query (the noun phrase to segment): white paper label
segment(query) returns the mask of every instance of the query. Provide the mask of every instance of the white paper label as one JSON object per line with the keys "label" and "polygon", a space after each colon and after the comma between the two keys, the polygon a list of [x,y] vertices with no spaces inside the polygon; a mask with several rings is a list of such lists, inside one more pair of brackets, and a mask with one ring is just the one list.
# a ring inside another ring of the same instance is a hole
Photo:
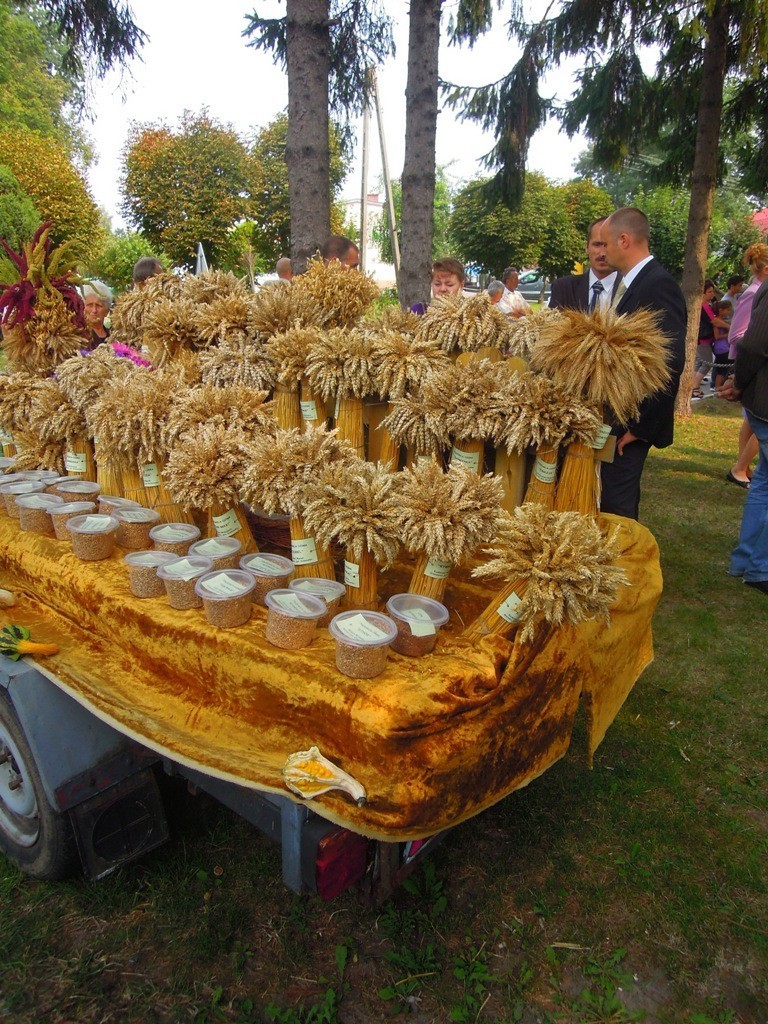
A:
{"label": "white paper label", "polygon": [[314,421],[318,419],[317,408],[314,400],[300,401],[301,412],[303,419],[307,421]]}
{"label": "white paper label", "polygon": [[409,608],[401,613],[407,618],[411,631],[412,635],[419,637],[422,636],[434,635],[436,631],[434,624],[429,615],[424,609],[418,608]]}
{"label": "white paper label", "polygon": [[543,483],[551,483],[555,481],[556,477],[557,464],[545,462],[537,456],[533,468],[533,474],[537,480]]}
{"label": "white paper label", "polygon": [[206,579],[204,586],[211,594],[222,597],[241,596],[245,589],[242,583],[224,574]]}
{"label": "white paper label", "polygon": [[223,543],[215,538],[211,538],[196,545],[195,550],[201,554],[214,557],[230,553],[228,545]]}
{"label": "white paper label", "polygon": [[358,564],[345,560],[344,563],[344,579],[345,585],[354,588],[360,588],[360,568]]}
{"label": "white paper label", "polygon": [[13,444],[13,439],[12,434],[6,430],[0,429],[0,444]]}
{"label": "white paper label", "polygon": [[230,536],[239,531],[241,527],[236,510],[232,509],[221,515],[217,516],[212,516],[212,520],[218,536]]}
{"label": "white paper label", "polygon": [[519,621],[521,614],[520,606],[522,605],[522,600],[518,595],[513,592],[498,608],[498,612],[499,616],[509,623],[515,623]]}
{"label": "white paper label", "polygon": [[255,555],[248,560],[248,568],[259,574],[274,577],[287,575],[286,571],[269,559],[258,555]]}
{"label": "white paper label", "polygon": [[182,559],[178,562],[165,567],[168,575],[182,580],[190,580],[195,576],[200,574],[199,568],[187,559]]}
{"label": "white paper label", "polygon": [[429,559],[426,567],[424,571],[424,576],[435,579],[443,579],[447,578],[451,571],[452,567],[452,562],[437,559]]}
{"label": "white paper label", "polygon": [[305,604],[298,595],[290,593],[285,594],[271,595],[270,601],[282,611],[295,614],[302,616],[306,616],[309,610]]}
{"label": "white paper label", "polygon": [[314,538],[309,537],[291,541],[291,557],[295,565],[301,565],[316,564],[318,560],[316,546]]}
{"label": "white paper label", "polygon": [[359,613],[336,622],[336,626],[341,633],[350,640],[360,641],[389,642],[388,634],[367,620],[363,614]]}
{"label": "white paper label", "polygon": [[119,509],[120,513],[120,519],[127,522],[144,523],[154,520],[154,516],[150,514],[150,510],[136,509]]}
{"label": "white paper label", "polygon": [[143,483],[145,487],[158,487],[160,484],[160,478],[157,466],[154,462],[144,464],[141,468],[141,474]]}
{"label": "white paper label", "polygon": [[81,525],[81,531],[90,532],[104,532],[112,528],[112,524],[108,517],[88,516]]}
{"label": "white paper label", "polygon": [[82,473],[86,472],[87,466],[87,458],[85,453],[78,453],[71,451],[66,451],[64,462],[67,473]]}
{"label": "white paper label", "polygon": [[454,446],[451,451],[450,461],[450,465],[457,465],[462,466],[474,472],[478,471],[479,467],[480,453],[476,452],[466,452]]}
{"label": "white paper label", "polygon": [[164,541],[185,541],[190,539],[187,531],[169,525],[163,527],[155,533],[155,538]]}
{"label": "white paper label", "polygon": [[611,425],[603,423],[598,429],[591,445],[594,449],[598,450],[603,448],[611,432]]}

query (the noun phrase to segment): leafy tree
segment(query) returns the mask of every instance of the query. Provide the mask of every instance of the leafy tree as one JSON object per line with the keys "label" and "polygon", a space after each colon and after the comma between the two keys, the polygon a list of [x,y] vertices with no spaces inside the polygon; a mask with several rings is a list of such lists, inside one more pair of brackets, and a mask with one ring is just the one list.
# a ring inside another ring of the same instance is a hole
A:
{"label": "leafy tree", "polygon": [[16,178],[7,167],[0,165],[0,237],[15,250],[20,251],[22,243],[30,240],[41,221],[40,215],[29,196],[24,191]]}
{"label": "leafy tree", "polygon": [[251,40],[249,45],[272,53],[276,62],[286,67],[288,80],[288,134],[286,151],[291,213],[291,254],[295,257],[303,248],[319,246],[331,232],[331,191],[329,137],[329,108],[343,118],[361,111],[365,93],[365,72],[368,67],[381,61],[393,51],[391,21],[377,2],[361,0],[286,0],[285,18],[265,19],[254,12],[244,33]]}
{"label": "leafy tree", "polygon": [[75,256],[81,261],[86,261],[102,249],[103,239],[98,210],[83,179],[74,168],[62,146],[51,139],[46,139],[21,127],[0,130],[0,163],[8,167],[37,208],[42,218],[53,222],[52,237],[57,244],[68,239],[73,243]]}
{"label": "leafy tree", "polygon": [[86,67],[92,67],[99,76],[103,76],[114,64],[125,62],[138,55],[147,37],[145,33],[134,23],[130,7],[119,0],[39,0],[38,6],[61,44],[63,69],[81,79]]}
{"label": "leafy tree", "polygon": [[[449,229],[452,205],[451,189],[444,168],[437,167],[433,211],[433,234],[431,256],[432,260],[451,255],[451,241],[449,237]],[[380,223],[374,230],[374,237],[378,244],[383,262],[393,263],[393,254],[388,211],[385,207]],[[398,239],[402,237],[402,186],[399,179],[395,179],[391,182],[396,221],[398,225]]]}
{"label": "leafy tree", "polygon": [[145,237],[138,233],[117,233],[106,245],[102,253],[87,265],[85,276],[102,280],[117,292],[128,291],[132,286],[133,280],[132,276],[133,266],[140,257],[151,256],[157,258],[166,267],[170,267],[171,261],[161,250],[153,247]]}
{"label": "leafy tree", "polygon": [[127,220],[146,236],[150,244],[165,251],[176,265],[189,267],[193,265],[198,242],[202,242],[209,261],[217,264],[226,249],[229,229],[247,215],[250,166],[247,148],[232,127],[220,124],[204,110],[200,115],[184,112],[176,132],[163,124],[134,125],[123,153],[122,210]]}

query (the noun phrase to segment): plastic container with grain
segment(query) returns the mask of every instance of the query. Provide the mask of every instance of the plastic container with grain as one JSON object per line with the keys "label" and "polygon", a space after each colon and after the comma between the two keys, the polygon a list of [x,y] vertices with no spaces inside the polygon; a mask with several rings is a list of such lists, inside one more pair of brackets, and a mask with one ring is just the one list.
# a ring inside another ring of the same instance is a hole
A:
{"label": "plastic container with grain", "polygon": [[294,563],[289,559],[280,555],[262,552],[255,552],[241,557],[239,565],[241,569],[252,574],[255,579],[255,586],[252,595],[253,602],[264,605],[266,601],[266,596],[271,590],[286,588],[289,580],[294,570]]}
{"label": "plastic container with grain", "polygon": [[111,514],[114,509],[118,508],[129,507],[137,508],[144,507],[134,500],[112,495],[99,494],[98,501],[99,512],[105,514]]}
{"label": "plastic container with grain", "polygon": [[292,650],[308,647],[314,637],[317,623],[327,609],[324,600],[311,594],[303,594],[286,588],[270,590],[265,597],[265,603],[268,609],[265,636],[266,640],[276,647]]}
{"label": "plastic container with grain", "polygon": [[337,613],[346,591],[345,585],[334,580],[319,578],[310,578],[304,577],[291,580],[288,585],[288,589],[313,594],[322,598],[326,604],[326,612],[318,622],[318,626],[322,628],[327,627],[332,619]]}
{"label": "plastic container with grain", "polygon": [[21,480],[16,480],[10,483],[4,483],[0,488],[0,494],[2,494],[4,499],[6,512],[11,518],[19,518],[19,512],[16,506],[16,497],[20,495],[39,493],[44,493],[44,484],[38,481],[34,481],[23,479]]}
{"label": "plastic container with grain", "polygon": [[253,574],[241,570],[232,568],[216,570],[208,573],[198,579],[195,585],[195,592],[201,598],[208,623],[216,628],[233,628],[244,624],[250,619],[252,608],[251,593],[255,585]]}
{"label": "plastic container with grain", "polygon": [[352,678],[372,678],[382,673],[386,666],[389,645],[397,635],[396,623],[386,615],[373,611],[361,609],[345,611],[335,616],[329,624],[329,631],[336,641],[336,665],[339,671]]}
{"label": "plastic container with grain", "polygon": [[53,524],[49,514],[50,508],[63,503],[61,498],[55,495],[43,493],[35,493],[16,496],[16,505],[19,515],[19,523],[21,530],[48,536],[54,536]]}
{"label": "plastic container with grain", "polygon": [[160,520],[160,513],[155,510],[138,506],[136,507],[115,507],[110,514],[119,522],[116,541],[119,547],[131,550],[141,550],[148,549],[152,543],[150,535],[151,530]]}
{"label": "plastic container with grain", "polygon": [[28,470],[26,471],[21,471],[21,475],[26,479],[36,482],[43,483],[46,487],[59,478],[59,474],[55,471],[49,470]]}
{"label": "plastic container with grain", "polygon": [[211,559],[197,555],[184,555],[176,557],[172,560],[158,566],[157,575],[163,582],[170,606],[181,611],[193,608],[200,608],[204,605],[202,599],[195,591],[195,586],[198,579],[211,571],[212,565]]}
{"label": "plastic container with grain", "polygon": [[155,549],[172,552],[180,556],[187,554],[192,543],[199,539],[201,530],[197,527],[186,523],[162,523],[151,528],[149,535]]}
{"label": "plastic container with grain", "polygon": [[199,554],[212,560],[214,570],[227,569],[238,569],[243,544],[237,537],[228,537],[218,536],[216,537],[207,537],[194,542],[189,549],[189,554]]}
{"label": "plastic container with grain", "polygon": [[115,546],[118,523],[113,517],[97,514],[86,514],[71,518],[65,525],[70,534],[73,553],[79,559],[85,561],[99,561],[111,557]]}
{"label": "plastic container with grain", "polygon": [[74,477],[70,477],[65,480],[61,480],[56,483],[54,487],[54,492],[62,497],[65,502],[71,502],[87,500],[95,502],[100,491],[100,486],[96,483]]}
{"label": "plastic container with grain", "polygon": [[96,507],[92,501],[75,502],[57,504],[48,508],[47,513],[51,520],[55,537],[60,541],[70,541],[70,535],[66,525],[72,518],[96,511]]}
{"label": "plastic container with grain", "polygon": [[176,560],[178,556],[171,553],[151,550],[129,552],[124,558],[124,562],[129,566],[130,580],[129,584],[132,594],[139,598],[163,597],[166,592],[164,581],[158,577],[157,572],[158,567]]}
{"label": "plastic container with grain", "polygon": [[437,638],[437,631],[448,621],[449,613],[445,605],[431,598],[417,594],[401,593],[392,596],[387,603],[387,611],[397,626],[397,635],[391,645],[392,650],[402,655],[419,657],[429,653],[434,649]]}

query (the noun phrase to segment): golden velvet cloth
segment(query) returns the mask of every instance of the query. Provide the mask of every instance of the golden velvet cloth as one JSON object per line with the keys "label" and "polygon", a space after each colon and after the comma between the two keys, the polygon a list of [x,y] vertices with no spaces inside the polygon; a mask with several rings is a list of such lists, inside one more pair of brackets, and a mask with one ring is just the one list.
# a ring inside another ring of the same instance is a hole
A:
{"label": "golden velvet cloth", "polygon": [[[557,630],[541,624],[531,645],[491,636],[472,646],[458,634],[488,602],[491,591],[463,574],[449,582],[445,601],[452,613],[432,655],[417,659],[390,653],[385,673],[371,680],[353,680],[336,671],[333,638],[321,629],[309,648],[292,652],[274,648],[263,639],[266,609],[255,605],[250,623],[229,631],[208,627],[202,610],[176,611],[163,599],[134,599],[120,549],[108,561],[85,563],[75,558],[68,543],[20,531],[17,520],[0,517],[0,585],[17,594],[19,605],[6,611],[4,621],[29,626],[34,640],[57,643],[61,653],[39,662],[56,683],[104,720],[168,757],[246,786],[288,795],[280,773],[288,755],[314,745],[366,787],[367,803],[359,808],[337,790],[314,799],[311,806],[327,818],[367,835],[391,841],[425,836],[467,819],[538,776],[567,751],[580,698],[586,712],[589,757],[652,655],[651,618],[662,589],[657,545],[647,529],[629,520],[603,517],[619,525],[621,561],[632,583],[622,590],[608,627],[602,619]],[[412,565],[401,564],[381,578],[381,597],[406,590]]]}

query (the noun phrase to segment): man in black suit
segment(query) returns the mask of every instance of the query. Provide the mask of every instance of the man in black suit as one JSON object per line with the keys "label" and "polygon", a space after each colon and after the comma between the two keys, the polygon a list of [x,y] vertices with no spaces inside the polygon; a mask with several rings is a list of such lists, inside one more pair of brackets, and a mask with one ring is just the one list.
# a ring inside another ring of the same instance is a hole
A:
{"label": "man in black suit", "polygon": [[675,399],[685,362],[686,308],[682,292],[676,281],[649,252],[649,220],[638,208],[626,207],[618,210],[603,222],[599,230],[608,264],[623,275],[613,299],[617,314],[632,313],[644,307],[661,313],[660,327],[670,340],[668,362],[672,377],[667,387],[652,394],[641,403],[638,416],[627,424],[614,424],[612,431],[617,437],[616,452],[613,463],[602,463],[602,487],[601,510],[637,519],[639,511],[640,480],[645,460],[651,445],[660,448],[671,445],[673,439]]}
{"label": "man in black suit", "polygon": [[558,309],[571,308],[582,310],[592,309],[596,307],[607,308],[610,304],[619,275],[608,265],[605,255],[605,243],[600,237],[600,228],[606,218],[599,218],[589,223],[587,236],[586,249],[590,269],[581,274],[575,274],[556,279],[552,285],[549,307]]}

